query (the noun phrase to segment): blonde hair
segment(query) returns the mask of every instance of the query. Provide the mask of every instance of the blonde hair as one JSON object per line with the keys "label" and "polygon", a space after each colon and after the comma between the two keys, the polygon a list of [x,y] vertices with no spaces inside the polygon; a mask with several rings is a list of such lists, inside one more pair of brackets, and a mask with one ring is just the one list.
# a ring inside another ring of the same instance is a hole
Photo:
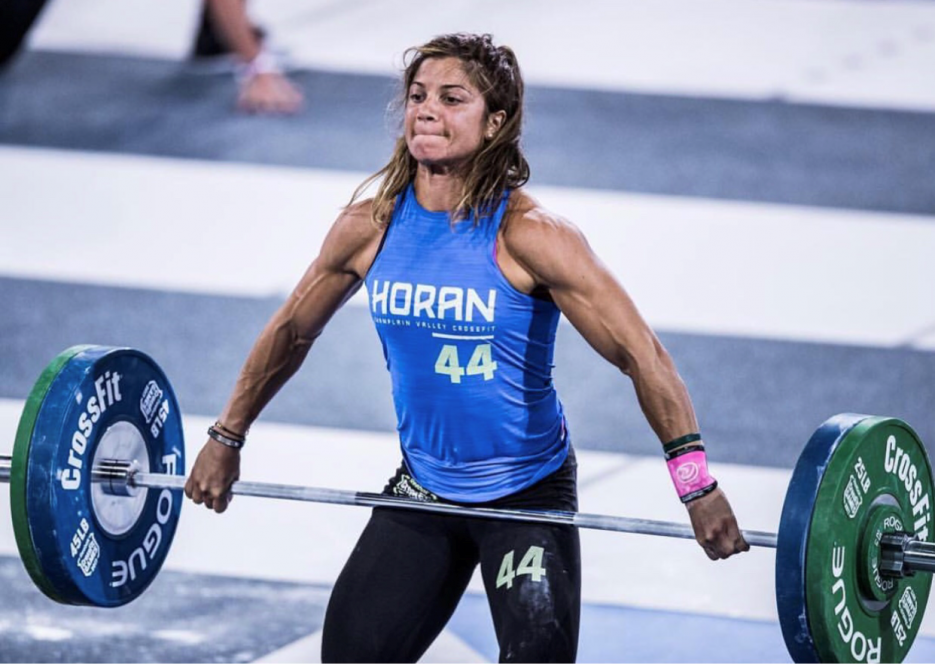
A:
{"label": "blonde hair", "polygon": [[[485,142],[474,156],[466,172],[460,198],[451,214],[452,222],[469,218],[474,212],[479,217],[490,213],[506,189],[520,187],[528,181],[531,170],[519,144],[523,118],[524,85],[515,53],[507,46],[494,46],[491,35],[457,33],[437,37],[423,45],[407,49],[404,58],[406,64],[402,79],[402,89],[397,104],[405,109],[407,93],[422,63],[429,58],[455,57],[461,61],[470,80],[484,95],[487,114],[503,111],[506,119],[493,138]],[[382,227],[389,223],[397,196],[405,190],[416,174],[417,163],[410,153],[404,137],[398,137],[390,162],[359,185],[351,199],[352,205],[374,181],[382,179],[372,203],[371,217],[375,225]]]}

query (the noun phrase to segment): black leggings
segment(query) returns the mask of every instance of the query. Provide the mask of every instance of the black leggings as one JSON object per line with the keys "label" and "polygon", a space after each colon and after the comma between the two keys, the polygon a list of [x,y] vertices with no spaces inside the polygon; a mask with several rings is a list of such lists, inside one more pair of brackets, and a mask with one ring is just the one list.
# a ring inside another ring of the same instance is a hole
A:
{"label": "black leggings", "polygon": [[[325,616],[322,649],[322,662],[415,662],[420,658],[448,622],[479,562],[500,649],[500,662],[573,662],[576,656],[580,610],[580,549],[577,529],[573,527],[432,514],[377,507],[335,585]],[[530,488],[508,497],[482,505],[488,507],[576,511],[575,464],[573,452],[560,470]],[[405,493],[412,495],[413,487],[438,500],[412,481],[403,467],[384,492],[399,494],[400,480],[406,484]]]}

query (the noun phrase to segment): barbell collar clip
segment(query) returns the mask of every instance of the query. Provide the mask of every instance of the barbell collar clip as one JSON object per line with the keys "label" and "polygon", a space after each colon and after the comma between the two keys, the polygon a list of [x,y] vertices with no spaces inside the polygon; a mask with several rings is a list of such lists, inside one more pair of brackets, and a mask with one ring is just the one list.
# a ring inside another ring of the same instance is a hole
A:
{"label": "barbell collar clip", "polygon": [[115,459],[102,459],[92,470],[92,481],[100,484],[105,493],[118,496],[133,496],[136,492],[131,481],[133,475],[140,466],[136,461],[128,462]]}

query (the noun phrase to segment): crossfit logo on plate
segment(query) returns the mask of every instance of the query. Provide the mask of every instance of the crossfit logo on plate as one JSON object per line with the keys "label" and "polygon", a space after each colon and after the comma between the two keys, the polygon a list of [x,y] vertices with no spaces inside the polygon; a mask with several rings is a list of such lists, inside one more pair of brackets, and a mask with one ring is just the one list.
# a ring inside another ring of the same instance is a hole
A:
{"label": "crossfit logo on plate", "polygon": [[100,547],[96,540],[94,533],[90,533],[85,547],[77,561],[78,567],[86,577],[90,577],[96,570],[100,557]]}
{"label": "crossfit logo on plate", "polygon": [[861,632],[855,629],[853,617],[847,605],[846,589],[845,582],[842,577],[845,567],[845,561],[846,551],[845,547],[834,545],[831,562],[833,577],[835,581],[832,587],[832,596],[836,596],[840,592],[841,598],[834,610],[835,614],[838,618],[838,633],[845,644],[850,644],[850,652],[856,662],[876,663],[880,661],[882,637],[878,636],[874,639],[869,639]]}
{"label": "crossfit logo on plate", "polygon": [[863,502],[863,494],[867,493],[871,486],[871,480],[867,471],[866,466],[861,457],[858,458],[854,466],[854,473],[849,476],[848,482],[845,488],[843,499],[844,509],[850,519],[855,518]]}
{"label": "crossfit logo on plate", "polygon": [[929,539],[929,533],[928,524],[931,520],[931,510],[930,497],[928,493],[923,494],[923,485],[920,478],[922,477],[912,459],[898,444],[895,436],[891,435],[887,438],[884,462],[886,472],[896,475],[908,493],[913,515],[917,518],[913,524],[915,535],[925,542]]}
{"label": "crossfit logo on plate", "polygon": [[100,547],[96,540],[94,533],[90,531],[90,526],[86,518],[82,518],[70,545],[71,554],[73,558],[77,558],[76,563],[78,567],[86,577],[90,577],[97,568],[100,556]]}
{"label": "crossfit logo on plate", "polygon": [[863,501],[861,493],[855,477],[852,474],[845,489],[843,498],[844,508],[849,518],[853,519],[857,514]]}
{"label": "crossfit logo on plate", "polygon": [[899,609],[906,624],[911,629],[914,620],[918,611],[918,602],[916,594],[911,586],[907,586],[899,601]]}
{"label": "crossfit logo on plate", "polygon": [[151,423],[157,411],[158,405],[163,396],[163,391],[154,380],[148,383],[144,389],[140,401],[140,411],[144,418],[147,424]]}
{"label": "crossfit logo on plate", "polygon": [[108,371],[94,380],[95,395],[88,399],[85,410],[78,419],[78,426],[73,434],[67,462],[68,467],[62,471],[59,480],[64,490],[77,490],[81,484],[83,461],[83,457],[96,424],[109,407],[122,400],[119,384],[123,376],[116,372]]}

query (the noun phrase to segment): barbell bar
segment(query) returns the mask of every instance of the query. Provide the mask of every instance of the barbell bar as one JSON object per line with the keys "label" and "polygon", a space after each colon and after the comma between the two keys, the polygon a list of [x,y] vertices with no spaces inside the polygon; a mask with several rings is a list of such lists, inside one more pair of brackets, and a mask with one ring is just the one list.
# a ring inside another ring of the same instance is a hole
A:
{"label": "barbell bar", "polygon": [[[166,375],[148,355],[133,349],[82,345],[62,352],[44,369],[25,403],[11,457],[0,457],[0,481],[9,481],[14,529],[21,558],[34,583],[48,596],[62,603],[116,607],[140,597],[159,571],[174,537],[183,501],[179,492],[185,485],[184,443],[179,405]],[[933,494],[932,468],[924,446],[913,429],[899,419],[846,413],[829,418],[812,434],[795,467],[783,506],[779,532],[744,531],[750,545],[776,549],[776,593],[779,618],[786,646],[795,661],[903,661],[919,629],[930,592],[935,562],[932,522]],[[694,532],[687,524],[591,514],[495,509],[323,488],[238,481],[232,485],[232,494],[335,504],[399,508],[451,515],[566,525],[593,529],[694,539]]]}
{"label": "barbell bar", "polygon": [[[230,494],[273,499],[367,507],[387,507],[455,516],[572,526],[580,528],[686,539],[696,539],[691,525],[674,522],[599,514],[473,507],[462,505],[413,500],[373,493],[285,484],[242,481],[236,481],[231,485]],[[113,460],[92,469],[92,481],[106,486],[105,491],[114,495],[120,495],[113,487],[121,485],[133,488],[183,490],[187,480],[184,476],[134,471],[129,461]],[[935,542],[923,542],[909,536],[905,538],[882,537],[881,542],[882,555],[897,560],[898,569],[881,569],[881,575],[900,578],[918,571],[935,573]],[[747,543],[757,547],[777,549],[778,533],[743,529],[742,534]],[[12,457],[0,455],[0,483],[9,482]]]}
{"label": "barbell bar", "polygon": [[[694,531],[689,525],[672,522],[595,514],[472,507],[464,505],[421,501],[372,493],[284,484],[238,481],[231,486],[230,494],[274,499],[356,506],[397,508],[458,516],[488,518],[500,520],[575,526],[581,528],[688,539],[695,539]],[[112,487],[120,484],[134,488],[183,490],[187,478],[177,475],[132,471],[130,462],[118,461],[99,465],[92,472],[92,481],[102,484],[109,493],[117,493]],[[752,546],[777,548],[777,534],[759,531],[743,531],[744,538]],[[0,455],[0,482],[8,481],[12,458]]]}

